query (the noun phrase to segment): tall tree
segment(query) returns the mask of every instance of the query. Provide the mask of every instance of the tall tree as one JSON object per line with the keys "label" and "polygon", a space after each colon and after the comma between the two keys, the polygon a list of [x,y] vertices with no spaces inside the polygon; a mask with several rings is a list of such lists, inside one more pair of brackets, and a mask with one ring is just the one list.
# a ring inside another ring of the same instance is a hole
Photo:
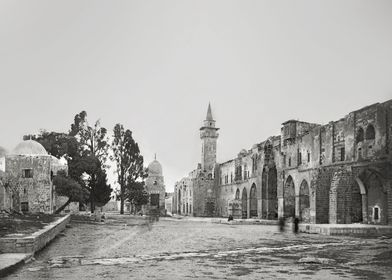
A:
{"label": "tall tree", "polygon": [[113,140],[111,146],[113,153],[111,158],[116,164],[117,180],[120,186],[119,196],[120,198],[120,214],[124,214],[124,203],[126,196],[127,189],[131,189],[134,184],[142,180],[146,177],[143,166],[143,157],[140,153],[139,146],[132,137],[132,133],[129,129],[125,130],[122,124],[116,124],[113,130]]}
{"label": "tall tree", "polygon": [[[106,173],[104,170],[109,148],[106,128],[101,127],[99,119],[91,126],[89,125],[87,119],[87,113],[84,110],[75,116],[69,135],[76,137],[79,143],[79,158],[85,158],[85,162],[78,162],[79,165],[85,165],[89,162],[93,164],[89,167],[85,166],[87,168],[86,172],[90,177],[87,186],[90,191],[90,200],[91,212],[94,212],[96,203],[101,204],[101,202],[110,199],[111,186],[107,184]],[[95,200],[103,194],[107,197],[99,201]]]}

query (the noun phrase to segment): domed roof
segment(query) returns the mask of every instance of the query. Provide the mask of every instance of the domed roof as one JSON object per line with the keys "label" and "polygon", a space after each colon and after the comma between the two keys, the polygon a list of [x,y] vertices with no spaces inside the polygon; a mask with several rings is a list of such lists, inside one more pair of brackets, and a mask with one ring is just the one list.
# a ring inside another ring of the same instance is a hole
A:
{"label": "domed roof", "polygon": [[0,146],[0,157],[3,157],[8,154],[8,153],[6,149]]}
{"label": "domed roof", "polygon": [[13,151],[13,154],[18,155],[48,155],[47,151],[45,149],[41,144],[36,141],[32,140],[27,140],[18,144]]}
{"label": "domed roof", "polygon": [[148,166],[148,174],[151,175],[155,175],[162,176],[162,167],[160,163],[156,160],[153,160]]}

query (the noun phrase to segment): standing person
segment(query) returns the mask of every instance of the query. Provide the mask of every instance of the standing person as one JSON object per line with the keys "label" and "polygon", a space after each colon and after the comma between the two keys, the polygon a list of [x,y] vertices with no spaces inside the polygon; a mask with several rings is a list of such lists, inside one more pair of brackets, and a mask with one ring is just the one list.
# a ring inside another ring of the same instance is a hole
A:
{"label": "standing person", "polygon": [[298,233],[299,229],[299,221],[298,217],[295,217],[293,223],[293,231],[296,235]]}
{"label": "standing person", "polygon": [[285,219],[284,217],[280,217],[279,220],[279,228],[280,232],[281,232],[283,233],[285,229]]}

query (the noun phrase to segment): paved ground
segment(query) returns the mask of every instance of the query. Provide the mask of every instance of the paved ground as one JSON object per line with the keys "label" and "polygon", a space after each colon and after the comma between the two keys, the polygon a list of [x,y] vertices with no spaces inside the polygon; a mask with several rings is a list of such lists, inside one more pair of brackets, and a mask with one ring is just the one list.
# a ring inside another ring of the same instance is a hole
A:
{"label": "paved ground", "polygon": [[24,266],[5,279],[222,279],[392,279],[392,239],[384,238],[364,239],[345,237],[331,237],[305,234],[295,235],[289,232],[284,234],[278,233],[276,226],[256,225],[229,225],[186,220],[163,219],[149,227],[141,217],[121,216],[110,216],[105,225],[73,222],[63,235],[58,237],[45,249],[36,255],[36,260]]}

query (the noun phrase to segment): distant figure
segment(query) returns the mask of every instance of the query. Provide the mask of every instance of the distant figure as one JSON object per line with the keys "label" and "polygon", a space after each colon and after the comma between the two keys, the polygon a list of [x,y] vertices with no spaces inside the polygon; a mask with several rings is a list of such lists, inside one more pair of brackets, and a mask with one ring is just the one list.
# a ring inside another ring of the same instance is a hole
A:
{"label": "distant figure", "polygon": [[299,221],[298,217],[295,217],[293,221],[293,231],[296,235],[298,233],[299,229]]}
{"label": "distant figure", "polygon": [[228,221],[233,221],[233,217],[234,216],[230,215],[229,214]]}
{"label": "distant figure", "polygon": [[284,232],[285,228],[285,219],[284,217],[280,217],[279,220],[279,228],[280,232]]}

